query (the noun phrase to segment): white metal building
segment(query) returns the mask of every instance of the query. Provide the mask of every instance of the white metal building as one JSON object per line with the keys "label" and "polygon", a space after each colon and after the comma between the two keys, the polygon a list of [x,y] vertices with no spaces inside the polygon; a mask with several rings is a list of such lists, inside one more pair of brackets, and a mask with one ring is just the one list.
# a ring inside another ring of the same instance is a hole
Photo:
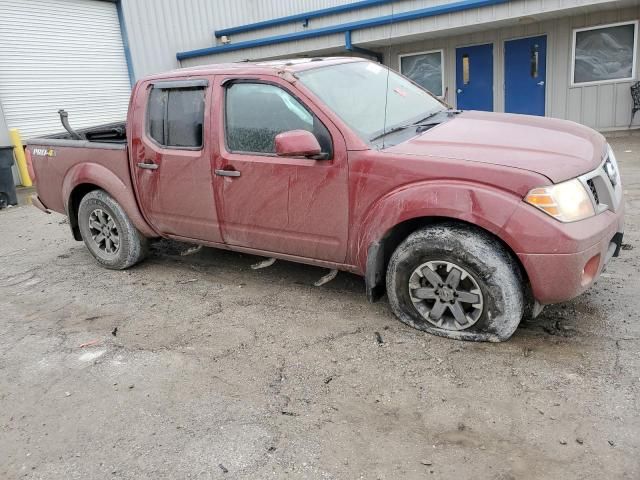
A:
{"label": "white metal building", "polygon": [[[57,109],[67,109],[72,125],[80,127],[122,119],[126,113],[131,82],[147,74],[191,65],[295,56],[360,55],[378,59],[403,72],[459,108],[517,112],[571,119],[604,131],[628,128],[632,104],[629,88],[637,79],[638,19],[640,15],[640,0],[299,0],[286,2],[279,0],[0,0],[0,114],[0,142],[4,143],[6,128],[19,128],[25,138],[60,131]],[[632,125],[640,126],[640,114]]]}

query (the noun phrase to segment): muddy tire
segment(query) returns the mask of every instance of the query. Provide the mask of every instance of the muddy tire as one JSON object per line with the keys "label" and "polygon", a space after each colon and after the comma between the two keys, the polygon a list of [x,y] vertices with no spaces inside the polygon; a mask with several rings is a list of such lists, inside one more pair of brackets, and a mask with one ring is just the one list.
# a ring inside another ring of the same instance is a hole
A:
{"label": "muddy tire", "polygon": [[520,271],[514,258],[499,242],[486,232],[456,223],[443,223],[416,231],[400,244],[390,259],[387,271],[387,291],[391,308],[401,321],[415,328],[440,336],[461,340],[498,342],[508,340],[515,331],[523,315],[525,302]]}
{"label": "muddy tire", "polygon": [[122,208],[109,194],[102,190],[93,190],[83,197],[78,208],[78,225],[85,244],[90,252],[99,263],[107,268],[119,270],[128,268],[144,259],[148,252],[149,241],[135,227]]}

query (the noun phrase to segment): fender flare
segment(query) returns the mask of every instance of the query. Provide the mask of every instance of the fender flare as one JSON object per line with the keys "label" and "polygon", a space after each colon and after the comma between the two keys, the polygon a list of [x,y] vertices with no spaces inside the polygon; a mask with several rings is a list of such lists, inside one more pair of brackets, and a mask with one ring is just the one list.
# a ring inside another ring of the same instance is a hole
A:
{"label": "fender flare", "polygon": [[[405,185],[386,194],[373,204],[363,218],[352,253],[355,265],[364,272],[368,299],[372,301],[380,297],[384,290],[385,268],[391,252],[385,242],[396,227],[406,222],[424,220],[422,224],[439,219],[457,220],[485,230],[502,240],[512,251],[516,251],[517,240],[503,229],[521,202],[521,198],[516,194],[487,185],[455,180],[438,180],[421,182]],[[407,233],[400,241],[407,237]]]}
{"label": "fender flare", "polygon": [[85,184],[95,185],[110,194],[123,208],[135,226],[144,236],[152,238],[159,236],[142,216],[132,189],[131,185],[127,186],[118,176],[106,167],[96,163],[89,162],[78,164],[71,168],[64,177],[62,188],[62,192],[65,210],[67,214],[73,231],[77,223],[77,212],[73,211],[73,207],[70,202],[73,191],[79,186]]}

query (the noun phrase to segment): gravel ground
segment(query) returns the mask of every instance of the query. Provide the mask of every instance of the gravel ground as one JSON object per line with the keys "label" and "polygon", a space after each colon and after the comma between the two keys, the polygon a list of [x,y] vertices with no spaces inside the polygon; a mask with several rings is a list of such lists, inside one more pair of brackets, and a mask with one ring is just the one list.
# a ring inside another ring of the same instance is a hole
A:
{"label": "gravel ground", "polygon": [[640,277],[640,137],[623,137],[612,140],[622,168],[627,204],[626,249],[590,291],[570,303],[546,308],[541,318],[523,324],[509,342],[501,344],[463,343],[427,335],[396,322],[386,303],[368,304],[361,278],[343,273],[323,288],[312,285],[324,270],[281,261],[263,271],[250,270],[257,257],[207,249],[187,257],[179,254],[188,247],[167,241],[156,245],[148,261],[126,272],[99,269],[82,244],[72,240],[63,216],[47,216],[29,206],[0,211],[0,478],[85,479],[352,478],[640,479]]}

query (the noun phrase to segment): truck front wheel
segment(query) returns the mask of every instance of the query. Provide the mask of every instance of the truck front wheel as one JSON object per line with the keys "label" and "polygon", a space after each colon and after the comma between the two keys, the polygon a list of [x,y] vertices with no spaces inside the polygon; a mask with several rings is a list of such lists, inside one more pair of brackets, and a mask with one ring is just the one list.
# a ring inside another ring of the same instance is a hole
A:
{"label": "truck front wheel", "polygon": [[436,335],[463,340],[500,342],[509,339],[516,329],[522,317],[525,303],[520,272],[514,259],[499,242],[486,232],[456,223],[442,223],[419,230],[411,234],[398,247],[391,257],[387,271],[387,292],[392,310],[401,321],[413,327]]}
{"label": "truck front wheel", "polygon": [[100,264],[110,269],[125,269],[141,261],[146,255],[148,251],[148,239],[137,230],[122,208],[109,194],[102,190],[93,190],[83,197],[78,208],[78,225],[85,244],[90,252]]}

